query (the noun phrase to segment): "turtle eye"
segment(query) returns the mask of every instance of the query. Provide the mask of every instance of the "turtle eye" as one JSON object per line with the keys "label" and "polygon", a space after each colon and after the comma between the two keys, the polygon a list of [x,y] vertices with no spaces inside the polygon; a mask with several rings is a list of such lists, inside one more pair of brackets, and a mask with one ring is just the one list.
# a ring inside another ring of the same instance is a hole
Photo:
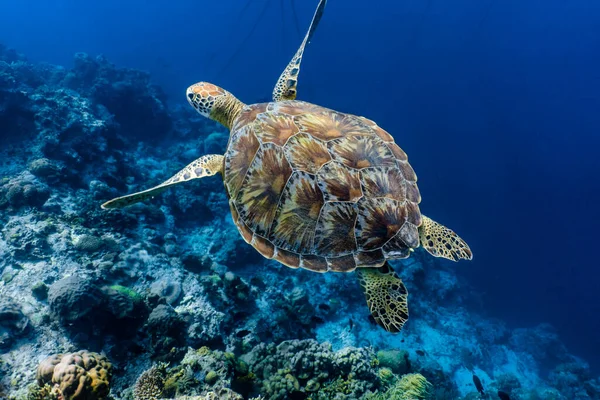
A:
{"label": "turtle eye", "polygon": [[189,93],[188,96],[189,100],[193,100],[194,99],[194,95],[193,93]]}

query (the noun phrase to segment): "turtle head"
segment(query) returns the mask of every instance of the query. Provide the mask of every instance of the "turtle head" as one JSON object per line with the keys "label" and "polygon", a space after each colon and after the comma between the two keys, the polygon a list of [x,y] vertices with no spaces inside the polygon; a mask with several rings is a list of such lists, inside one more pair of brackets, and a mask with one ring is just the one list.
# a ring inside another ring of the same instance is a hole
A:
{"label": "turtle head", "polygon": [[244,106],[245,105],[229,92],[217,86],[207,82],[200,82],[191,86],[187,89],[186,96],[190,105],[202,115],[218,122],[229,128],[230,128]]}

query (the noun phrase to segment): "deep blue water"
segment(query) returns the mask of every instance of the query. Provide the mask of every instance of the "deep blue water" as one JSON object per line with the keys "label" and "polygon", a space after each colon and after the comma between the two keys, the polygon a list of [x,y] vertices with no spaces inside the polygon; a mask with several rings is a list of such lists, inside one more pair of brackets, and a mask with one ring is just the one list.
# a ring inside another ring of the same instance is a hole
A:
{"label": "deep blue water", "polygon": [[[343,111],[369,116],[390,132],[408,154],[419,177],[423,212],[457,231],[471,246],[475,255],[473,262],[455,265],[483,298],[486,311],[516,326],[532,326],[540,322],[552,322],[570,349],[600,368],[600,275],[598,258],[600,213],[600,3],[594,0],[454,0],[384,0],[380,1],[330,0],[320,27],[306,53],[300,79],[299,98]],[[31,59],[70,66],[75,51],[106,55],[113,64],[149,70],[173,102],[183,102],[186,86],[205,79],[227,88],[244,101],[252,102],[270,95],[273,84],[300,42],[289,0],[282,11],[279,0],[238,0],[161,2],[136,0],[103,2],[3,0],[0,4],[0,41],[27,55]],[[305,30],[317,1],[295,1],[301,33]]]}

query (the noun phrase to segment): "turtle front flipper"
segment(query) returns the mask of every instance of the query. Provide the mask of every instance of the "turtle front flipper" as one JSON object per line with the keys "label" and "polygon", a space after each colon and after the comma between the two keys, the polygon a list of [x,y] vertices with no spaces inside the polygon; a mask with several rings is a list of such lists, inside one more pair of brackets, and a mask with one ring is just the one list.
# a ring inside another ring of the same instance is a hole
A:
{"label": "turtle front flipper", "polygon": [[465,241],[458,236],[455,232],[423,215],[422,216],[422,224],[419,228],[420,241],[421,245],[432,255],[436,257],[442,257],[453,261],[457,261],[461,259],[471,260],[473,255],[471,250]]}
{"label": "turtle front flipper", "polygon": [[297,85],[300,66],[305,46],[311,39],[322,17],[327,0],[320,0],[314,15],[309,29],[296,53],[279,78],[273,92],[273,100],[276,102],[284,100],[295,100],[297,93]]}
{"label": "turtle front flipper", "polygon": [[154,197],[165,191],[168,187],[194,179],[201,178],[214,175],[223,171],[223,155],[206,155],[197,159],[173,176],[161,184],[149,189],[113,199],[105,203],[100,206],[104,209],[120,208],[134,204]]}
{"label": "turtle front flipper", "polygon": [[402,281],[387,262],[380,268],[359,268],[356,270],[362,288],[365,295],[368,307],[375,321],[387,331],[395,333],[400,331],[408,319],[409,315],[407,301],[408,293],[406,288]]}

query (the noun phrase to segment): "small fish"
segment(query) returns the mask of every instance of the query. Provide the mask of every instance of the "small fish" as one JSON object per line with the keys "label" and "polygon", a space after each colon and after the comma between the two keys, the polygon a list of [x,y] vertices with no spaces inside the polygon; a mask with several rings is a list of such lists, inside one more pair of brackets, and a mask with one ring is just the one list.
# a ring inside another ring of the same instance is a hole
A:
{"label": "small fish", "polygon": [[510,400],[510,398],[508,394],[506,392],[502,391],[499,390],[497,393],[498,397],[502,400]]}
{"label": "small fish", "polygon": [[426,353],[422,350],[416,350],[416,354],[420,356],[424,356],[425,354]]}
{"label": "small fish", "polygon": [[480,394],[485,394],[484,391],[483,386],[480,380],[477,376],[473,374],[473,381],[476,388]]}
{"label": "small fish", "polygon": [[353,318],[349,318],[348,323],[349,321],[349,329],[352,330],[354,325],[354,323],[352,319]]}

